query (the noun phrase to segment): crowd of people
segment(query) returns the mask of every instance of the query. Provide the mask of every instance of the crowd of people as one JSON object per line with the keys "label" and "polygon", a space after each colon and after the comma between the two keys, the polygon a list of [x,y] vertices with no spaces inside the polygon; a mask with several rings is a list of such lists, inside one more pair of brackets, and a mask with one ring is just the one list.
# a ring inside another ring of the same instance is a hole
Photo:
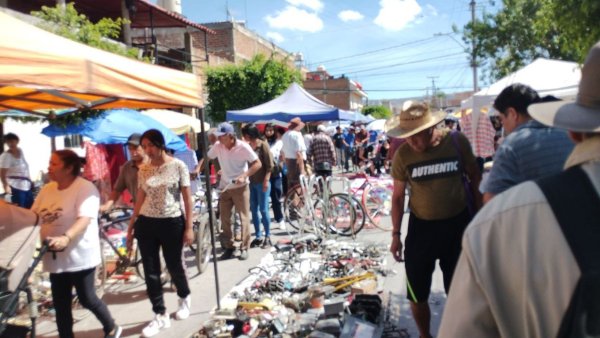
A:
{"label": "crowd of people", "polygon": [[[285,128],[267,123],[262,133],[256,124],[242,125],[239,139],[233,125],[224,121],[206,135],[211,145],[199,162],[185,163],[168,152],[163,135],[154,129],[128,137],[127,145],[131,159],[123,166],[109,199],[100,205],[100,194],[92,183],[80,177],[82,162],[72,150],[53,151],[48,168],[49,181],[33,201],[33,186],[17,134],[7,133],[3,139],[8,148],[0,157],[0,179],[14,206],[0,203],[2,222],[27,222],[41,225],[41,236],[55,253],[43,257],[44,269],[50,273],[59,337],[73,337],[71,305],[73,287],[83,306],[91,310],[103,326],[105,337],[120,337],[122,330],[94,291],[94,272],[100,261],[98,212],[109,210],[126,190],[130,193],[134,209],[126,237],[129,250],[135,237],[142,255],[147,293],[155,316],[142,331],[144,338],[153,336],[172,325],[163,298],[159,253],[162,251],[180,301],[174,318],[182,321],[190,316],[191,294],[182,261],[183,246],[192,242],[192,183],[203,170],[204,159],[217,168],[223,252],[219,259],[232,259],[237,251],[233,215],[240,218],[239,260],[247,260],[249,247],[271,247],[271,205],[276,227],[285,228],[281,199],[288,189],[299,183],[300,176],[312,173],[327,177],[338,171],[361,169],[373,175],[389,173],[393,180],[391,216],[392,227],[390,250],[395,260],[405,263],[407,296],[420,337],[431,337],[429,297],[435,263],[439,262],[448,299],[439,333],[439,337],[548,337],[567,330],[565,313],[574,306],[572,296],[579,280],[589,274],[585,262],[591,259],[573,248],[597,242],[600,167],[600,42],[591,49],[582,71],[577,101],[567,102],[551,97],[541,97],[531,87],[516,83],[505,88],[493,102],[505,134],[502,142],[495,150],[492,168],[482,184],[481,163],[490,155],[488,150],[474,149],[471,141],[444,112],[435,112],[424,102],[408,101],[387,121],[385,136],[369,132],[362,126],[337,127],[331,136],[324,125],[317,125],[312,133],[301,134],[306,124],[296,116]],[[578,210],[577,203],[588,207],[575,216],[565,206]],[[401,233],[404,216],[409,217],[406,237]],[[406,189],[410,188],[409,213],[405,214]],[[251,236],[250,220],[254,228],[254,240]],[[577,235],[571,235],[572,228],[579,228]]]}

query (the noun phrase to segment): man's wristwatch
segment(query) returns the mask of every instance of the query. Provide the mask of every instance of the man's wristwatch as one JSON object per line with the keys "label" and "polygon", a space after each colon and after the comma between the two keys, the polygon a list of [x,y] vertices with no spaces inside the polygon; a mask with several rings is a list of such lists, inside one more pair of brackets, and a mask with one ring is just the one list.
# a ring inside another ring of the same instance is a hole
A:
{"label": "man's wristwatch", "polygon": [[395,237],[399,237],[401,236],[401,232],[400,231],[396,231],[391,234]]}

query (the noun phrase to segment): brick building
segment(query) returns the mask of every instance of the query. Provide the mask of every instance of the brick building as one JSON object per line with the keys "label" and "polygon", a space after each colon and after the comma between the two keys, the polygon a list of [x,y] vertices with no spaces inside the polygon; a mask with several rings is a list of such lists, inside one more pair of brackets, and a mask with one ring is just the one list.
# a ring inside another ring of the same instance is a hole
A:
{"label": "brick building", "polygon": [[362,87],[359,83],[344,76],[336,78],[331,75],[321,65],[318,70],[306,73],[306,79],[303,83],[304,88],[311,94],[321,101],[339,108],[347,110],[360,112],[365,105],[365,102],[368,96],[362,89]]}
{"label": "brick building", "polygon": [[[216,33],[207,36],[207,40],[209,65],[217,65],[227,63],[232,63],[237,64],[243,61],[251,60],[256,54],[263,54],[267,56],[272,56],[277,60],[281,61],[286,60],[290,67],[294,67],[294,55],[277,46],[272,42],[264,38],[246,27],[244,22],[228,21],[224,22],[206,23],[201,24]],[[203,35],[192,34],[194,41],[203,39]],[[194,46],[203,46],[199,43],[194,43]]]}

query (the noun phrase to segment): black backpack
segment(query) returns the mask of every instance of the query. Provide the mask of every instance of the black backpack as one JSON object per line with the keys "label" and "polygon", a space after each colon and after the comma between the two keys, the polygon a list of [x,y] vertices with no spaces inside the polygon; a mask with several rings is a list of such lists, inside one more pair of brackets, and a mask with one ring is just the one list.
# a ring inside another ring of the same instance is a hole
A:
{"label": "black backpack", "polygon": [[560,174],[541,179],[536,182],[543,192],[551,207],[582,273],[574,291],[568,308],[562,320],[557,337],[600,337],[600,199],[589,178],[580,167],[573,167]]}

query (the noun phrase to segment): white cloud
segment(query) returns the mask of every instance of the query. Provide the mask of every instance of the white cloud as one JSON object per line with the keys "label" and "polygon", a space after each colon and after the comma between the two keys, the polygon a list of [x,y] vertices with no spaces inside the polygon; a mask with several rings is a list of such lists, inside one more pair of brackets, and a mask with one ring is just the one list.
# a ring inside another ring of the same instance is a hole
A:
{"label": "white cloud", "polygon": [[316,11],[320,11],[324,6],[323,2],[320,0],[286,0],[288,3],[296,7],[301,7],[303,6],[312,10]]}
{"label": "white cloud", "polygon": [[280,33],[276,32],[267,32],[266,35],[266,37],[276,43],[281,43],[286,40],[284,38]]}
{"label": "white cloud", "polygon": [[283,11],[279,11],[273,16],[269,15],[265,17],[265,19],[271,28],[296,30],[314,33],[323,29],[323,21],[314,13],[310,13],[304,10],[291,6],[287,6]]}
{"label": "white cloud", "polygon": [[436,8],[432,5],[431,4],[427,4],[426,7],[427,11],[429,14],[429,16],[433,16],[434,17],[438,16],[438,12]]}
{"label": "white cloud", "polygon": [[375,18],[374,23],[387,30],[394,31],[400,31],[410,23],[416,20],[423,9],[419,5],[416,0],[380,0],[380,9],[377,17]]}
{"label": "white cloud", "polygon": [[338,18],[344,22],[361,20],[365,17],[359,12],[351,10],[345,10],[338,13]]}

